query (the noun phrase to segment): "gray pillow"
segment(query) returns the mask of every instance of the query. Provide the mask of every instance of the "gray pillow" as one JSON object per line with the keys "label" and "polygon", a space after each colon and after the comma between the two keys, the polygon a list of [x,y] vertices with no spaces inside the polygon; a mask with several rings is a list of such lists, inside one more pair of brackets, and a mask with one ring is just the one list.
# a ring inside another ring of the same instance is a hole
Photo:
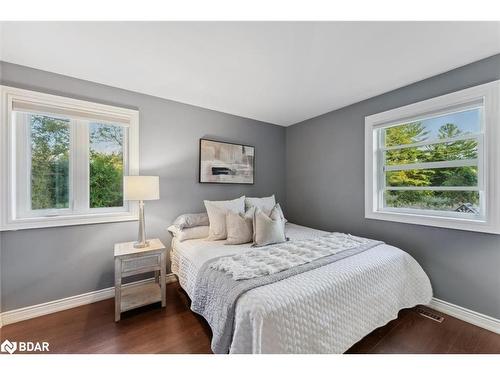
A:
{"label": "gray pillow", "polygon": [[[275,207],[276,203],[274,193],[272,196],[259,198],[255,197],[245,197],[245,207],[247,210],[252,207],[259,208],[265,213],[268,215],[270,214],[271,210]],[[287,218],[284,218],[286,223],[287,222]]]}
{"label": "gray pillow", "polygon": [[171,225],[168,229],[169,232],[181,242],[191,239],[196,239],[207,238],[209,233],[209,226],[198,226],[189,228],[179,229],[176,225]]}
{"label": "gray pillow", "polygon": [[208,213],[197,213],[195,214],[184,214],[177,217],[172,224],[181,230],[186,228],[190,228],[200,226],[208,226],[209,222]]}
{"label": "gray pillow", "polygon": [[255,209],[253,224],[253,247],[265,246],[267,245],[284,242],[287,240],[285,234],[285,219],[283,213],[279,204],[276,204],[271,211],[269,215],[259,208]]}
{"label": "gray pillow", "polygon": [[265,213],[269,214],[270,212],[276,204],[274,193],[272,196],[260,198],[254,197],[245,197],[245,207],[247,210],[253,207],[257,208],[257,207],[264,211]]}
{"label": "gray pillow", "polygon": [[252,242],[253,236],[253,222],[254,208],[252,208],[244,214],[231,211],[226,212],[226,220],[227,238],[225,242],[226,245],[235,245],[247,243]]}

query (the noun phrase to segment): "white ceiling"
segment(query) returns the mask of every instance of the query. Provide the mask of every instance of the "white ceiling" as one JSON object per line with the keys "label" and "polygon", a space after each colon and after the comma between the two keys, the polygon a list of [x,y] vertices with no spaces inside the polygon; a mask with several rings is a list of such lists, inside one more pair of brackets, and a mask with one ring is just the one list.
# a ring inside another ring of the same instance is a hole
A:
{"label": "white ceiling", "polygon": [[3,22],[0,57],[6,61],[182,102],[237,115],[286,126],[374,96],[500,52],[500,22],[142,22]]}

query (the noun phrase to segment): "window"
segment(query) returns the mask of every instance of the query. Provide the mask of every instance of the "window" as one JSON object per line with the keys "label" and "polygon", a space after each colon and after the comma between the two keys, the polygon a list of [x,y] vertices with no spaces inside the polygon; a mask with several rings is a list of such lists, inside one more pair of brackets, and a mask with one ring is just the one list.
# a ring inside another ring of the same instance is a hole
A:
{"label": "window", "polygon": [[138,115],[137,111],[6,87],[1,87],[3,116],[0,129],[1,141],[0,168],[3,176],[0,190],[2,198],[1,226],[3,230],[130,220],[136,220],[136,206],[123,200],[123,175],[138,174]]}
{"label": "window", "polygon": [[500,126],[498,112],[500,83],[496,81],[491,83],[475,87],[374,115],[365,117],[365,217],[369,218],[493,233],[500,233],[499,205],[500,187],[500,175],[497,146],[500,142]]}

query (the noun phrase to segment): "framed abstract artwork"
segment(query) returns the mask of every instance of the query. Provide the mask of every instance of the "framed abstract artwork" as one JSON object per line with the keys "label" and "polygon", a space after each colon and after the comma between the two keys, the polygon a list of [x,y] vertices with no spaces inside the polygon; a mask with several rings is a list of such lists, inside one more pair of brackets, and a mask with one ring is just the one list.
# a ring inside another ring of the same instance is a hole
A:
{"label": "framed abstract artwork", "polygon": [[253,146],[217,141],[206,139],[200,139],[199,160],[199,183],[206,183],[233,184],[254,184],[255,149]]}

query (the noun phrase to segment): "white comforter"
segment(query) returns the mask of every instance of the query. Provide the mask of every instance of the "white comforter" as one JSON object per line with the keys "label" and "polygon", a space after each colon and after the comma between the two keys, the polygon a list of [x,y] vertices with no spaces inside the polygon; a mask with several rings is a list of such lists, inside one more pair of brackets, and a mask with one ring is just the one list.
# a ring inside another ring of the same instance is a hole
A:
{"label": "white comforter", "polygon": [[[398,310],[420,304],[427,304],[432,296],[432,289],[428,278],[416,261],[408,254],[397,248],[383,244],[358,254],[275,283],[259,287],[244,294],[236,303],[235,328],[230,353],[342,353],[374,329],[397,317]],[[215,257],[235,254],[248,249],[250,245],[225,246],[222,241],[188,240],[181,243],[174,238],[171,252],[172,270],[179,278],[179,282],[188,295],[192,295],[197,273],[205,261]],[[287,223],[287,236],[293,239],[313,238],[325,234],[325,232]]]}

